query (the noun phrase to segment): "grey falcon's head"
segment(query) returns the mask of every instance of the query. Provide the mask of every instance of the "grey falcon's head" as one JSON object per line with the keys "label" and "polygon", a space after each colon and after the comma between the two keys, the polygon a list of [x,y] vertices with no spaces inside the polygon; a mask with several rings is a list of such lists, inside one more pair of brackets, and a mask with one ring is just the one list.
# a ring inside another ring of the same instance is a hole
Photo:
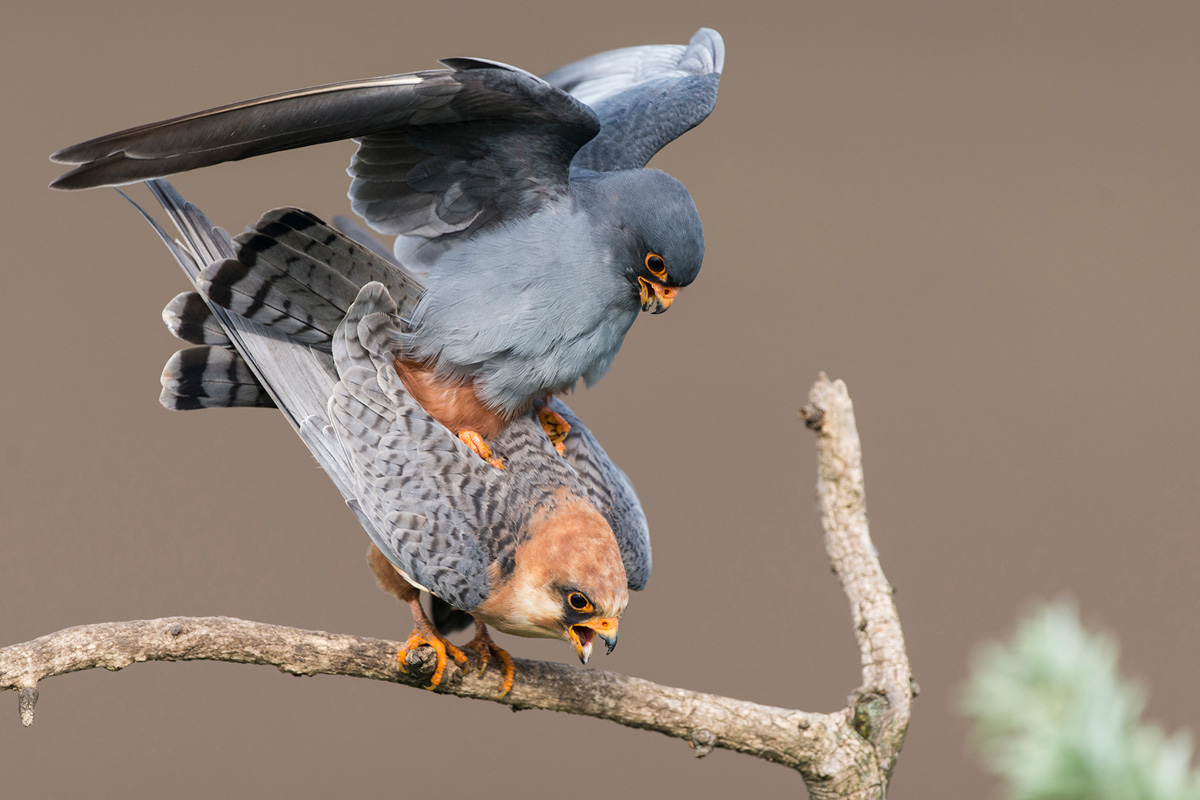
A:
{"label": "grey falcon's head", "polygon": [[692,198],[681,182],[666,173],[652,169],[633,169],[598,175],[588,198],[588,205],[598,223],[595,228],[602,245],[611,253],[613,266],[629,284],[631,301],[635,300],[642,310],[657,314],[667,310],[673,303],[680,289],[692,283],[700,271],[704,254],[704,239],[702,223]]}

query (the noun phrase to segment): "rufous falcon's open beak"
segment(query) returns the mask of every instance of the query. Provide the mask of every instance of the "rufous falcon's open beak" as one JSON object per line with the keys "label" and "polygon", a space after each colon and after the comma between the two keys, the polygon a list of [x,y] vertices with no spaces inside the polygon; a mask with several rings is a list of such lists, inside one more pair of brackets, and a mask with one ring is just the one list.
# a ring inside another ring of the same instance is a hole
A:
{"label": "rufous falcon's open beak", "polygon": [[596,636],[605,642],[608,654],[612,652],[618,641],[618,620],[614,618],[595,618],[569,627],[569,636],[582,663],[586,664],[590,658],[593,640]]}
{"label": "rufous falcon's open beak", "polygon": [[674,287],[666,287],[658,283],[639,276],[638,278],[641,309],[656,314],[666,311],[670,306],[678,293],[679,289]]}

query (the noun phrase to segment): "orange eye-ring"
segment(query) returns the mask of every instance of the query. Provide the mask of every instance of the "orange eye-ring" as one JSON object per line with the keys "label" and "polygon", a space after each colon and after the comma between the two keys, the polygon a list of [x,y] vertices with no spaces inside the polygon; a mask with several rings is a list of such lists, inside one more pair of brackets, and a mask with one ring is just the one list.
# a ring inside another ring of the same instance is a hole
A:
{"label": "orange eye-ring", "polygon": [[573,610],[579,612],[589,612],[593,610],[592,604],[586,596],[579,592],[572,592],[567,596],[568,603]]}
{"label": "orange eye-ring", "polygon": [[647,253],[645,260],[645,264],[648,271],[653,275],[661,280],[665,279],[667,274],[664,260],[660,255],[653,253]]}

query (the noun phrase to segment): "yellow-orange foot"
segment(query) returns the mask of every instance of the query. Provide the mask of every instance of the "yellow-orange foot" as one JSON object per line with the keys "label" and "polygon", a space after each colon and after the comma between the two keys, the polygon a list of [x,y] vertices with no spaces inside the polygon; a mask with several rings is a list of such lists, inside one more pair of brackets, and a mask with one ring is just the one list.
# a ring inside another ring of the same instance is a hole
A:
{"label": "yellow-orange foot", "polygon": [[565,452],[565,441],[571,428],[570,424],[559,414],[547,407],[539,407],[536,412],[540,422],[547,436],[557,451],[562,456]]}
{"label": "yellow-orange foot", "polygon": [[464,429],[458,433],[458,438],[474,452],[492,466],[498,469],[505,469],[504,464],[498,457],[494,457],[490,447],[480,434],[475,431],[468,429]]}
{"label": "yellow-orange foot", "polygon": [[514,683],[515,671],[515,665],[511,656],[494,642],[483,623],[476,621],[474,638],[463,647],[473,650],[478,654],[480,661],[480,669],[478,674],[482,677],[493,657],[499,662],[503,670],[503,675],[500,692],[496,698],[502,698],[510,691]]}
{"label": "yellow-orange foot", "polygon": [[439,635],[422,612],[421,619],[415,619],[416,628],[398,654],[398,669],[407,675],[406,660],[408,653],[423,645],[429,645],[437,654],[437,666],[430,679],[430,684],[424,688],[434,690],[442,680],[448,657],[453,658],[460,667],[467,663],[467,656],[457,647]]}

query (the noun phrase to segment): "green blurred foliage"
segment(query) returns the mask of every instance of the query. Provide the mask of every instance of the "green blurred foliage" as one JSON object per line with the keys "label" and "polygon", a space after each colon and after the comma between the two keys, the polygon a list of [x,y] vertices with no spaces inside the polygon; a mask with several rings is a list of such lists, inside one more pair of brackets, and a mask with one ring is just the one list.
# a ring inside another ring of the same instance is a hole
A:
{"label": "green blurred foliage", "polygon": [[1138,684],[1122,679],[1118,671],[1118,647],[1111,637],[1085,629],[1073,604],[1061,602],[1040,607],[1021,621],[1010,641],[986,645],[976,653],[962,700],[963,711],[973,718],[976,743],[988,767],[1007,783],[1007,795],[1015,800],[1200,800],[1200,772],[1192,771],[1192,742],[1186,731],[1167,737],[1159,727],[1140,722],[1146,695]]}

